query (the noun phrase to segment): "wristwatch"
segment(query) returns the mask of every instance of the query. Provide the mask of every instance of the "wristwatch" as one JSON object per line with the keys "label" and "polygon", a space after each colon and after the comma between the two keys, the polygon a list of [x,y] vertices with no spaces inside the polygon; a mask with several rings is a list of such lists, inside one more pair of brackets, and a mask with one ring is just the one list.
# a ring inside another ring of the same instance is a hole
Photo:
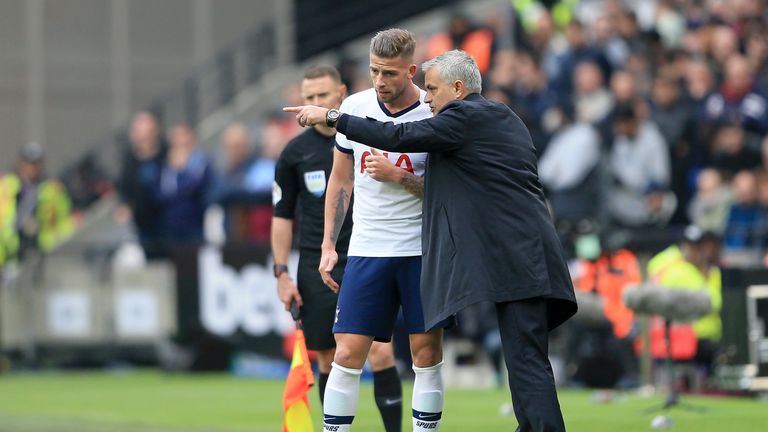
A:
{"label": "wristwatch", "polygon": [[287,265],[283,264],[275,264],[274,263],[273,268],[274,277],[277,278],[283,273],[288,273],[289,270]]}
{"label": "wristwatch", "polygon": [[341,114],[339,110],[335,109],[329,109],[326,115],[326,125],[329,127],[334,128],[339,119]]}

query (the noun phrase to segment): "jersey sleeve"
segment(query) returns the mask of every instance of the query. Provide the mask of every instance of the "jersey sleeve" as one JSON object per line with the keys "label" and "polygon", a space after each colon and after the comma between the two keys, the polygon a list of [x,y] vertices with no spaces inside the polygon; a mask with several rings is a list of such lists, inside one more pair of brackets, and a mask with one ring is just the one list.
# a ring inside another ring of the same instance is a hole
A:
{"label": "jersey sleeve", "polygon": [[273,203],[273,216],[288,219],[294,219],[296,206],[298,200],[299,186],[295,164],[291,162],[290,152],[288,146],[285,151],[282,152],[275,166],[275,176],[272,193]]}
{"label": "jersey sleeve", "polygon": [[[337,132],[335,138],[336,142],[335,147],[340,151],[347,154],[354,154],[353,145],[351,141],[343,134]],[[354,114],[354,108],[353,104],[349,103],[349,99],[347,99],[342,102],[340,109],[341,112],[344,113]]]}

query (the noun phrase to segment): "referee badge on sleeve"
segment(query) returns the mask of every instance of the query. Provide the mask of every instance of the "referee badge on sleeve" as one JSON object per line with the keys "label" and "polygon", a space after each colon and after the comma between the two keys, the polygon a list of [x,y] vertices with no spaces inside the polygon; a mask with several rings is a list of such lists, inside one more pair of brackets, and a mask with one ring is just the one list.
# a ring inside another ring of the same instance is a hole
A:
{"label": "referee badge on sleeve", "polygon": [[307,190],[315,196],[320,197],[324,194],[326,187],[326,178],[324,170],[317,170],[304,173],[304,177],[305,183]]}

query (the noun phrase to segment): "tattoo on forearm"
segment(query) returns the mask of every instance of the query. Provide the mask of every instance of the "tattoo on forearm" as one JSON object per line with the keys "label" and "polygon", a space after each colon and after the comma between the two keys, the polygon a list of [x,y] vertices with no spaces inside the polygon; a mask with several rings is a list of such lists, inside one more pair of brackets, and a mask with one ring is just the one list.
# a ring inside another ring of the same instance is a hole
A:
{"label": "tattoo on forearm", "polygon": [[408,192],[418,198],[423,199],[424,181],[423,177],[420,177],[410,173],[411,172],[405,172],[400,183]]}
{"label": "tattoo on forearm", "polygon": [[[354,181],[355,175],[355,170],[353,169],[351,170],[350,171],[350,178],[353,182]],[[354,155],[352,154],[347,154],[347,158],[350,160],[354,161]]]}
{"label": "tattoo on forearm", "polygon": [[346,216],[347,211],[350,199],[349,195],[346,190],[342,188],[340,190],[336,200],[336,206],[331,233],[331,239],[334,244],[337,240]]}

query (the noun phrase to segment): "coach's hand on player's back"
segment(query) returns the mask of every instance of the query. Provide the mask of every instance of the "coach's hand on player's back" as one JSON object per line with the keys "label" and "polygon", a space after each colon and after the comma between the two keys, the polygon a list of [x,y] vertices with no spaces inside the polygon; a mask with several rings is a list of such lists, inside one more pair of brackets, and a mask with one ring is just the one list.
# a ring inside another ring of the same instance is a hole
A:
{"label": "coach's hand on player's back", "polygon": [[385,156],[380,153],[375,149],[371,147],[371,155],[365,157],[365,172],[372,178],[380,182],[387,182],[400,183],[404,174],[404,170],[396,166]]}
{"label": "coach's hand on player's back", "polygon": [[290,311],[291,304],[294,300],[299,307],[303,306],[303,301],[295,283],[287,273],[283,273],[277,278],[278,297],[283,304],[286,311]]}
{"label": "coach's hand on player's back", "polygon": [[304,127],[307,126],[312,126],[318,124],[326,124],[326,116],[329,109],[317,106],[309,105],[305,105],[303,106],[283,107],[283,111],[296,113],[296,119],[300,126]]}
{"label": "coach's hand on player's back", "polygon": [[333,247],[329,248],[324,245],[322,248],[322,253],[319,267],[319,271],[322,279],[326,286],[328,286],[334,293],[338,293],[339,289],[338,282],[334,281],[331,275],[331,272],[338,261],[338,254]]}

